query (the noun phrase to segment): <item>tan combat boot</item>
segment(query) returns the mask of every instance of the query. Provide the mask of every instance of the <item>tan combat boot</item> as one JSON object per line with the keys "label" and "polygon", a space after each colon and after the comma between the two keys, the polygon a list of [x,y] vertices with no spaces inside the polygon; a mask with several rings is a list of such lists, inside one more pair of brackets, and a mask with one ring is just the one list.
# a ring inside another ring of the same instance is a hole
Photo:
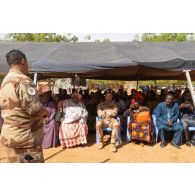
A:
{"label": "tan combat boot", "polygon": [[117,149],[115,144],[113,142],[111,145],[111,151],[113,152],[117,152]]}
{"label": "tan combat boot", "polygon": [[98,149],[102,149],[104,145],[102,141],[101,140],[98,144]]}

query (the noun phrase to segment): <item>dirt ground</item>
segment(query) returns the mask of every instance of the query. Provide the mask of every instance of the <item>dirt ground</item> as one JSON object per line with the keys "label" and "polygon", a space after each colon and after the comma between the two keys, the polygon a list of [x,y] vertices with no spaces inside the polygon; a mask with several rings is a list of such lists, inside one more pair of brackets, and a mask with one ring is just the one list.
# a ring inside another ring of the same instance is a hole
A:
{"label": "dirt ground", "polygon": [[[142,146],[142,145],[131,143],[126,144],[124,139],[122,145],[118,149],[117,153],[112,153],[109,142],[109,135],[105,135],[104,138],[106,143],[104,148],[101,150],[97,149],[97,145],[95,143],[95,134],[89,134],[88,139],[88,144],[84,148],[80,147],[71,148],[67,149],[61,149],[61,147],[52,148],[48,149],[44,149],[44,155],[46,163],[190,163],[195,162],[195,157],[194,153],[195,151],[195,147],[191,146],[192,147],[187,147],[186,145],[182,145],[180,150],[175,148],[169,144],[164,148],[160,148],[160,142],[152,146],[146,145]],[[4,151],[0,147],[0,162],[4,162],[5,156]]]}

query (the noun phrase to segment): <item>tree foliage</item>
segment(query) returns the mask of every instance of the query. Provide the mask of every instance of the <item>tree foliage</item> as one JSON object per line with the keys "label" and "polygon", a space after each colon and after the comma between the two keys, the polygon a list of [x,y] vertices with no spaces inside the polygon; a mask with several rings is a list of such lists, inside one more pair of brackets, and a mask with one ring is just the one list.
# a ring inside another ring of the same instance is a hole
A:
{"label": "tree foliage", "polygon": [[107,43],[111,42],[109,41],[111,40],[107,38],[105,39],[101,42]]}
{"label": "tree foliage", "polygon": [[[110,41],[111,40],[107,38],[102,41],[104,43],[109,43]],[[95,41],[96,43],[100,43],[101,41],[99,39],[95,39]]]}
{"label": "tree foliage", "polygon": [[72,42],[76,42],[78,41],[78,37],[75,36],[70,33],[65,35],[58,34],[54,33],[11,33],[6,35],[5,40],[12,41],[17,41],[22,42],[26,41],[39,42]]}
{"label": "tree foliage", "polygon": [[115,81],[109,80],[99,80],[87,79],[87,83],[90,88],[94,88],[95,89],[96,87],[100,87],[101,86],[103,88],[110,88],[112,89],[119,88],[124,85],[125,82],[124,81],[120,81],[116,80]]}
{"label": "tree foliage", "polygon": [[91,36],[90,35],[86,35],[84,38],[85,40],[89,40],[90,41],[91,40]]}
{"label": "tree foliage", "polygon": [[163,42],[174,41],[181,41],[194,40],[194,34],[192,33],[159,33],[161,34],[153,33],[144,33],[141,38],[143,42],[144,41],[148,41],[161,42],[165,41]]}
{"label": "tree foliage", "polygon": [[98,39],[95,40],[96,43],[99,43],[102,42]]}
{"label": "tree foliage", "polygon": [[154,81],[139,81],[139,85],[153,85],[162,86],[177,85],[187,85],[187,81],[183,80],[156,80]]}

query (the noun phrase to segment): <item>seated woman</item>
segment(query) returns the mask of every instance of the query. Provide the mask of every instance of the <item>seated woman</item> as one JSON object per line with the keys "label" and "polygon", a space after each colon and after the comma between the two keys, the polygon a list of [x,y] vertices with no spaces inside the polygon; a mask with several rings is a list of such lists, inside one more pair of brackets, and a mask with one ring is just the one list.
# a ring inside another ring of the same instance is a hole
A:
{"label": "seated woman", "polygon": [[62,104],[63,108],[64,116],[61,123],[59,135],[62,148],[67,148],[72,147],[77,145],[81,145],[84,146],[84,144],[87,144],[87,140],[88,128],[86,123],[87,121],[88,113],[85,107],[81,102],[82,98],[81,94],[77,92],[74,92],[71,98],[71,99],[64,100]]}
{"label": "seated woman", "polygon": [[3,118],[1,116],[1,107],[0,109],[0,132],[1,134],[1,130],[3,123]]}
{"label": "seated woman", "polygon": [[44,118],[44,127],[43,125],[44,133],[44,138],[42,146],[44,149],[52,147],[56,147],[59,143],[59,127],[57,123],[54,118],[56,113],[56,109],[55,102],[51,100],[51,90],[50,92],[48,88],[47,90],[46,90],[40,94],[40,99],[42,103],[44,108],[46,108],[50,114],[50,115],[48,118]]}
{"label": "seated woman", "polygon": [[129,130],[131,135],[131,140],[136,140],[148,142],[151,142],[153,137],[152,124],[150,114],[150,110],[148,107],[144,107],[139,104],[141,104],[139,100],[135,99],[132,99],[130,107],[128,110],[126,110],[123,116],[125,117],[130,116],[130,121],[128,125]]}

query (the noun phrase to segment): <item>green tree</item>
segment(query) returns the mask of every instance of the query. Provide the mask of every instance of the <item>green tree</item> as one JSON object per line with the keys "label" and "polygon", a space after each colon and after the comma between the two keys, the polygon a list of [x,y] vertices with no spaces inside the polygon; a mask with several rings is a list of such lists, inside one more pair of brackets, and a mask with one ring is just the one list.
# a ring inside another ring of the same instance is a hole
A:
{"label": "green tree", "polygon": [[136,42],[140,40],[138,39],[140,39],[138,34],[137,33],[134,37],[134,40],[133,38],[132,42]]}
{"label": "green tree", "polygon": [[84,38],[85,40],[89,40],[90,41],[91,40],[91,36],[90,35],[86,35]]}
{"label": "green tree", "polygon": [[194,40],[194,34],[192,33],[158,33],[160,34],[154,33],[144,33],[141,38],[143,42],[144,41],[149,41],[160,42],[177,41],[181,41]]}
{"label": "green tree", "polygon": [[24,41],[41,42],[67,42],[76,42],[78,41],[78,37],[75,36],[70,33],[65,35],[58,34],[54,33],[11,33],[6,35],[5,40],[10,41],[19,41],[24,42]]}
{"label": "green tree", "polygon": [[106,43],[110,42],[110,39],[107,38],[102,41],[102,42]]}
{"label": "green tree", "polygon": [[[108,38],[105,39],[104,38],[102,42],[104,43],[109,43],[110,41],[110,39]],[[95,39],[96,44],[97,43],[100,43],[101,41],[99,39]]]}
{"label": "green tree", "polygon": [[114,88],[119,88],[124,85],[125,82],[123,81],[113,80],[115,81],[109,80],[99,80],[87,79],[87,84],[91,86],[101,85],[102,87],[107,88],[116,89]]}
{"label": "green tree", "polygon": [[99,43],[102,42],[98,39],[95,40],[96,43]]}

